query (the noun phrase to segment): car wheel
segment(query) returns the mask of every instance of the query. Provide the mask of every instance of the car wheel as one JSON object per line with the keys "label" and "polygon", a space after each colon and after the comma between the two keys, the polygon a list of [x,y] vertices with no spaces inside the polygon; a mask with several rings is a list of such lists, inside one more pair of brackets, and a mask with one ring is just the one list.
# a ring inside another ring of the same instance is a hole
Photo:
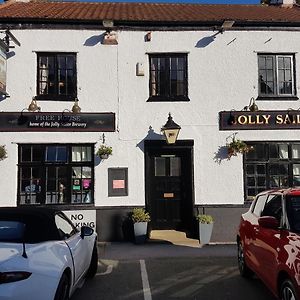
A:
{"label": "car wheel", "polygon": [[57,288],[54,300],[68,300],[69,298],[69,291],[70,285],[69,278],[66,273],[64,273],[61,278]]}
{"label": "car wheel", "polygon": [[288,279],[286,281],[285,279],[281,285],[280,294],[280,299],[283,300],[298,300],[297,296],[296,295],[296,291],[292,282]]}
{"label": "car wheel", "polygon": [[95,276],[97,272],[98,264],[98,255],[97,246],[95,243],[93,250],[90,264],[89,268],[87,272],[87,277],[91,278]]}
{"label": "car wheel", "polygon": [[252,270],[249,269],[245,261],[244,252],[243,247],[241,242],[239,240],[238,245],[238,266],[241,277],[242,276],[246,278],[248,278],[252,276],[253,274]]}

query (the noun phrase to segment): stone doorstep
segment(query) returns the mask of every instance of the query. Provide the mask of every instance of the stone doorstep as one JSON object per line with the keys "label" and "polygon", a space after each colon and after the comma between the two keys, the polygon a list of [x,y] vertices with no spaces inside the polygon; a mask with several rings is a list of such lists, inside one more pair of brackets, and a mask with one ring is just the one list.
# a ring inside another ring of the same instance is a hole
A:
{"label": "stone doorstep", "polygon": [[170,243],[174,245],[186,246],[193,247],[201,247],[201,246],[198,239],[191,239],[186,237],[186,233],[181,231],[171,230],[152,230],[150,234],[150,238],[147,242],[163,242]]}

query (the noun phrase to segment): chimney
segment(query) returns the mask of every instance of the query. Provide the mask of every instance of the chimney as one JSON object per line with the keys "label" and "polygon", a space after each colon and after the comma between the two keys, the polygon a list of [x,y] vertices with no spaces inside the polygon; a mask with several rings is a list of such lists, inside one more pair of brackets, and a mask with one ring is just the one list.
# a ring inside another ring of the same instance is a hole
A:
{"label": "chimney", "polygon": [[270,5],[279,5],[283,7],[291,7],[295,4],[295,0],[270,0]]}

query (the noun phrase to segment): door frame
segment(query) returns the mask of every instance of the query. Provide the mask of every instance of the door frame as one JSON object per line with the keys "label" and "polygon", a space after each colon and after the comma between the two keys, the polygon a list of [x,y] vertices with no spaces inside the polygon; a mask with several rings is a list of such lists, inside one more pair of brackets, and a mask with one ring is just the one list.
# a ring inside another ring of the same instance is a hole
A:
{"label": "door frame", "polygon": [[[168,151],[176,153],[178,150],[187,152],[185,153],[190,156],[189,176],[189,182],[188,187],[186,192],[187,194],[186,198],[190,200],[187,203],[187,213],[184,219],[182,220],[185,226],[185,229],[189,231],[193,231],[193,225],[194,195],[194,140],[177,140],[175,144],[171,145],[168,145],[165,140],[144,140],[145,174],[145,193],[146,207],[148,210],[151,206],[151,174],[150,153],[157,152],[158,154],[162,151]],[[151,229],[156,229],[155,227]]]}

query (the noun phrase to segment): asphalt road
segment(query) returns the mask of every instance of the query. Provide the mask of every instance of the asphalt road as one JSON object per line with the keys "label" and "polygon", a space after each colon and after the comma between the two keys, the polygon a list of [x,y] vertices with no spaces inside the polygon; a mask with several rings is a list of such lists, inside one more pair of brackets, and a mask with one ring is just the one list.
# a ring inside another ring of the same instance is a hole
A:
{"label": "asphalt road", "polygon": [[[76,291],[71,300],[113,300],[117,299],[140,300],[164,300],[173,299],[230,300],[254,300],[276,300],[258,278],[254,278],[249,280],[240,277],[236,264],[236,258],[232,248],[227,249],[218,252],[216,249],[202,250],[198,249],[187,254],[183,251],[178,252],[178,256],[169,248],[135,248],[135,253],[127,249],[127,253],[121,250],[118,255],[112,250],[104,255],[100,256],[99,262],[98,273],[94,279],[86,281],[82,288]],[[141,250],[138,256],[139,249]]]}

